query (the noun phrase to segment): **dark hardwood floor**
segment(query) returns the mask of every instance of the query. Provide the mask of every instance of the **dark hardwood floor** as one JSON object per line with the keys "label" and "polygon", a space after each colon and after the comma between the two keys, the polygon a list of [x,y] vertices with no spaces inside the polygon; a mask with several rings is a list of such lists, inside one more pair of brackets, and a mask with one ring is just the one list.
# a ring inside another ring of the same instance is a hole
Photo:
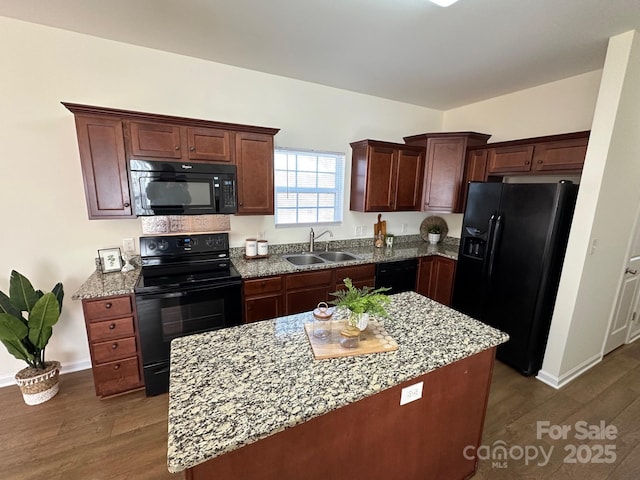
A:
{"label": "dark hardwood floor", "polygon": [[[482,444],[490,454],[497,452],[496,446],[505,446],[509,452],[505,460],[481,459],[475,479],[613,479],[628,480],[640,478],[640,341],[612,352],[601,363],[563,389],[557,391],[532,378],[523,377],[500,362],[496,362]],[[183,475],[170,475],[166,469],[167,413],[167,394],[147,399],[141,391],[105,400],[96,398],[90,370],[61,376],[61,390],[57,397],[40,406],[25,406],[17,386],[0,388],[0,478],[7,480],[45,479],[50,480],[147,479],[151,480],[182,479]],[[580,421],[597,426],[602,421],[617,428],[616,440],[576,440],[575,424]],[[571,426],[566,439],[552,440],[547,434],[537,439],[536,424],[547,420],[550,425]],[[547,452],[554,447],[547,463],[541,456],[530,461],[518,457],[519,452],[540,452],[541,447]],[[613,451],[616,459],[610,463],[580,462],[595,458],[608,459]],[[573,445],[576,449],[576,463],[564,463]],[[599,450],[609,443],[607,457]]]}

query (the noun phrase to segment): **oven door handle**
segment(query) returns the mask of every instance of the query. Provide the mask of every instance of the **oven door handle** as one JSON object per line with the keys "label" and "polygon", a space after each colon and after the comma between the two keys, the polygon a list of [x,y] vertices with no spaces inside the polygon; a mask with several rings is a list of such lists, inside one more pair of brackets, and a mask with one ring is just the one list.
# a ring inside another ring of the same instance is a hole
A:
{"label": "oven door handle", "polygon": [[156,292],[136,292],[135,294],[136,298],[140,298],[145,300],[175,298],[177,298],[201,291],[213,290],[228,287],[237,286],[241,285],[241,280],[236,282],[227,282],[208,285],[204,285],[196,287],[180,287],[176,285],[174,288],[181,288],[179,292],[174,291]]}

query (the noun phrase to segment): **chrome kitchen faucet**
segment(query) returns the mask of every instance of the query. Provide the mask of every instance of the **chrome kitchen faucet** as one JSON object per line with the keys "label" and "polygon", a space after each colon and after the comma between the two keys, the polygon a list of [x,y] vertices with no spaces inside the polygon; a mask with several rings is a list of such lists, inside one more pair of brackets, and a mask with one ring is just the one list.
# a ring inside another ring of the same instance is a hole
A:
{"label": "chrome kitchen faucet", "polygon": [[[331,230],[327,229],[321,233],[316,237],[313,228],[310,229],[309,242],[309,252],[314,252],[315,248],[315,240],[318,239],[324,235],[324,234],[329,233],[331,239],[332,237],[333,239],[333,234]],[[329,247],[329,242],[328,240],[326,246],[325,250],[328,251]]]}

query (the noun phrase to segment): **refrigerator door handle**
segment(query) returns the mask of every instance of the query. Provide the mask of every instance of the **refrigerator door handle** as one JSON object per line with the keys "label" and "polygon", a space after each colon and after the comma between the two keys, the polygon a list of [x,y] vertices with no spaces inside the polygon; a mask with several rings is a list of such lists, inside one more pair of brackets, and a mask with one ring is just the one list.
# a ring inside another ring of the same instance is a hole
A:
{"label": "refrigerator door handle", "polygon": [[496,217],[497,213],[495,211],[489,219],[488,226],[486,234],[486,246],[485,253],[483,261],[482,270],[482,275],[485,282],[488,277],[488,273],[490,262],[490,247],[492,242],[495,225]]}
{"label": "refrigerator door handle", "polygon": [[502,214],[498,214],[498,215],[495,221],[495,227],[493,232],[492,239],[490,247],[489,259],[488,270],[488,280],[490,281],[492,277],[494,268],[495,260],[496,255],[501,234],[502,226]]}

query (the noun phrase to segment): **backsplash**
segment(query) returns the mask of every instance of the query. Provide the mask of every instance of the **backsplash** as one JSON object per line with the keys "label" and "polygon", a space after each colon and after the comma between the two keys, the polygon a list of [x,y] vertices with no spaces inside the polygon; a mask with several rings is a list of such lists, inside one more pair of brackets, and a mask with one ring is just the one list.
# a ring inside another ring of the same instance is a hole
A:
{"label": "backsplash", "polygon": [[149,234],[153,235],[175,233],[193,233],[224,232],[230,230],[230,215],[174,215],[172,216],[146,216],[140,217],[142,225],[142,230],[143,234]]}
{"label": "backsplash", "polygon": [[[366,238],[358,238],[342,240],[329,240],[328,250],[345,250],[351,248],[373,246],[374,239],[371,236]],[[296,243],[269,244],[269,255],[304,252],[309,250],[309,242]],[[424,241],[418,233],[414,235],[398,235],[394,236],[394,246]],[[230,257],[240,257],[244,255],[245,248],[243,247],[234,247],[230,248]],[[455,246],[459,246],[459,238],[447,236],[443,239],[441,243]],[[315,241],[316,250],[325,250],[327,241],[321,240]]]}

